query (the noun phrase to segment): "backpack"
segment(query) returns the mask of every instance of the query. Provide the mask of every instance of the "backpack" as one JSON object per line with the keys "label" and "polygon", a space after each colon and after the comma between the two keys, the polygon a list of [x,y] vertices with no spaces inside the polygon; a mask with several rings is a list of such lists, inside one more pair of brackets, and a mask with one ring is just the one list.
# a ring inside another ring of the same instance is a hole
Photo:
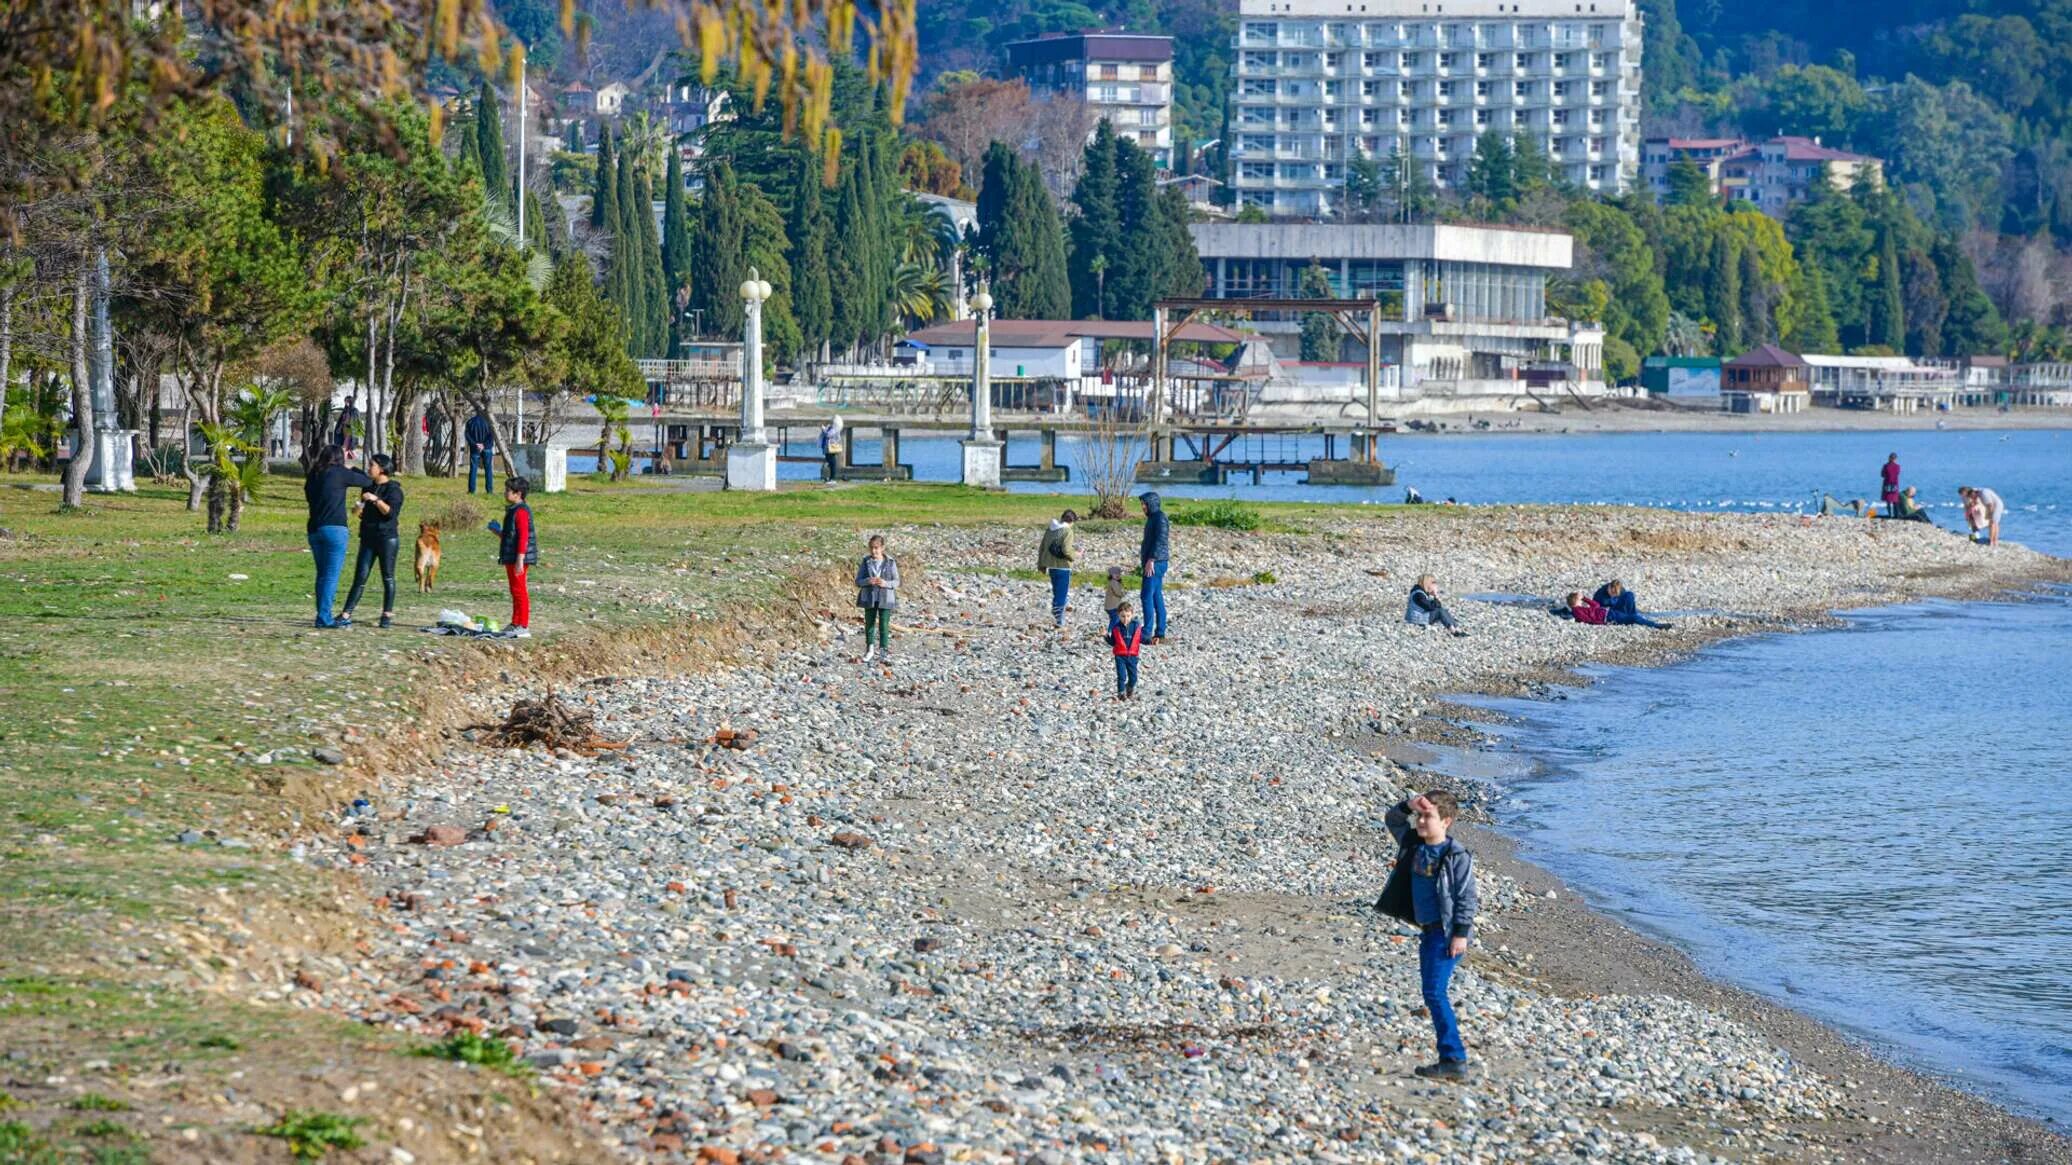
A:
{"label": "backpack", "polygon": [[1048,532],[1043,545],[1043,554],[1049,558],[1056,559],[1064,559],[1066,551],[1066,537],[1068,528],[1060,528]]}

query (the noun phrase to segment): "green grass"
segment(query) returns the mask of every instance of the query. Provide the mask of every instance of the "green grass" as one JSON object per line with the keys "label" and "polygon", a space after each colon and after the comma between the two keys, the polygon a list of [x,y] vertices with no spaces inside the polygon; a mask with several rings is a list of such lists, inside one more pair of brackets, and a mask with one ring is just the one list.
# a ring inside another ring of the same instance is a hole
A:
{"label": "green grass", "polygon": [[1258,507],[1239,502],[1233,499],[1220,499],[1203,504],[1179,505],[1168,508],[1172,524],[1178,526],[1209,527],[1241,531],[1256,531],[1266,525],[1266,519]]}
{"label": "green grass", "polygon": [[419,1049],[414,1053],[421,1056],[469,1064],[518,1079],[529,1079],[533,1074],[533,1068],[515,1055],[508,1041],[501,1039],[486,1039],[472,1032],[463,1030],[455,1032],[442,1041]]}
{"label": "green grass", "polygon": [[365,1143],[355,1130],[364,1123],[364,1118],[341,1116],[333,1113],[291,1110],[272,1126],[254,1130],[259,1135],[281,1138],[286,1141],[292,1158],[306,1160],[320,1160],[332,1149],[350,1150],[362,1147]]}
{"label": "green grass", "polygon": [[107,1097],[96,1093],[89,1092],[83,1094],[73,1101],[70,1107],[76,1111],[97,1112],[119,1112],[130,1111],[132,1107],[129,1103],[116,1098]]}

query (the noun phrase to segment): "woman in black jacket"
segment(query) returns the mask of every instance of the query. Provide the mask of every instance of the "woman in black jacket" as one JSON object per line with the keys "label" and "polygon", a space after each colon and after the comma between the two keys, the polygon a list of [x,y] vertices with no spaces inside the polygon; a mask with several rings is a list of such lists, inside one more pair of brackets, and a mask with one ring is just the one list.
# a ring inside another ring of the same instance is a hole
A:
{"label": "woman in black jacket", "polygon": [[305,497],[308,509],[307,539],[316,567],[315,626],[323,629],[336,626],[331,613],[349,542],[347,491],[354,488],[367,489],[375,484],[367,474],[343,465],[343,450],[335,444],[321,450],[305,481]]}
{"label": "woman in black jacket", "polygon": [[369,460],[373,485],[360,493],[360,545],[352,582],[343,609],[334,622],[347,629],[352,626],[352,616],[374,565],[379,564],[384,598],[379,624],[381,628],[391,628],[396,598],[395,575],[399,544],[399,518],[404,502],[404,492],[393,476],[393,461],[387,454],[375,454]]}

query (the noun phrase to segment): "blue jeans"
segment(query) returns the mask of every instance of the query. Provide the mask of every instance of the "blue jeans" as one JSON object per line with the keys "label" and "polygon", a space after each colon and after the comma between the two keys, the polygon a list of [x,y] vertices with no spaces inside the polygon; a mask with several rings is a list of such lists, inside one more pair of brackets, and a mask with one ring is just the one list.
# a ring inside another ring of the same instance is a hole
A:
{"label": "blue jeans", "polygon": [[469,479],[468,492],[472,494],[476,489],[476,476],[479,468],[483,479],[484,493],[494,493],[493,476],[493,451],[489,450],[471,451],[469,458]]}
{"label": "blue jeans", "polygon": [[1143,575],[1140,591],[1140,599],[1146,638],[1162,638],[1166,633],[1167,614],[1163,593],[1163,583],[1169,564],[1164,561],[1155,561],[1151,570]]}
{"label": "blue jeans", "polygon": [[1063,626],[1066,609],[1068,604],[1072,573],[1070,568],[1050,568],[1048,572],[1051,585],[1052,609],[1055,625],[1059,627]]}
{"label": "blue jeans", "polygon": [[332,610],[349,543],[348,527],[326,525],[308,533],[307,539],[316,567],[315,626],[328,627],[333,625]]}
{"label": "blue jeans", "polygon": [[1420,932],[1419,967],[1423,999],[1434,1025],[1438,1054],[1441,1060],[1466,1061],[1467,1055],[1448,995],[1451,977],[1460,959],[1447,954],[1451,938],[1442,928],[1429,928]]}
{"label": "blue jeans", "polygon": [[1137,683],[1139,656],[1115,656],[1114,660],[1117,680],[1117,695],[1124,695],[1133,691]]}

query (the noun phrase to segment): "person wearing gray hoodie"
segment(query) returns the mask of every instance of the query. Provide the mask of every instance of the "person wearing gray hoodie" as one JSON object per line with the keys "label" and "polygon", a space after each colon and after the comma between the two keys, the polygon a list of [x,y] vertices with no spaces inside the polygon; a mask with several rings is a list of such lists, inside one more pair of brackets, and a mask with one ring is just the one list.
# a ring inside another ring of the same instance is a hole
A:
{"label": "person wearing gray hoodie", "polygon": [[1140,495],[1145,519],[1139,555],[1142,571],[1140,597],[1146,642],[1160,645],[1166,636],[1167,612],[1163,592],[1163,583],[1169,567],[1170,543],[1170,520],[1163,511],[1160,495],[1153,490]]}

